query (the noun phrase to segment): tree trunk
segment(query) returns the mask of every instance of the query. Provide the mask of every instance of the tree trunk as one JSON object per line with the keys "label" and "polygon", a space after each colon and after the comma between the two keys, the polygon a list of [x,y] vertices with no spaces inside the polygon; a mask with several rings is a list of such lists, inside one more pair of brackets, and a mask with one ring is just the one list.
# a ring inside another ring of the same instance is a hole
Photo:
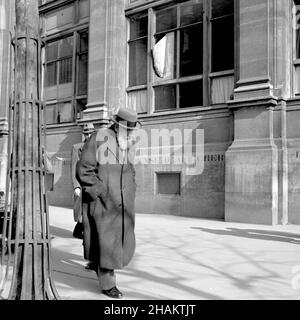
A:
{"label": "tree trunk", "polygon": [[39,35],[39,17],[37,0],[15,0],[16,20],[15,51],[15,90],[14,103],[10,112],[11,138],[11,160],[8,177],[11,187],[10,213],[6,212],[3,234],[7,234],[7,247],[2,247],[2,252],[8,252],[7,264],[7,271],[12,262],[13,272],[8,299],[27,300],[40,300],[58,298],[51,276],[50,239],[47,198],[45,187],[45,152],[43,145],[43,127],[42,104],[40,100],[41,43]]}

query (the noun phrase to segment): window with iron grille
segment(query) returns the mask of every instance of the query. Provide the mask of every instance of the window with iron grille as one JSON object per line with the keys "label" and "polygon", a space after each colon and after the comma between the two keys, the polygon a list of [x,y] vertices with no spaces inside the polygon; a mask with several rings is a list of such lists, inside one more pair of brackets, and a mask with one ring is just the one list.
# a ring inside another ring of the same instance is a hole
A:
{"label": "window with iron grille", "polygon": [[129,75],[127,92],[129,107],[136,109],[138,113],[148,113],[200,107],[211,105],[226,103],[233,91],[234,79],[234,0],[190,0],[188,1],[176,1],[164,6],[147,8],[147,10],[130,15],[130,10],[128,17],[130,30],[128,43],[129,57]]}

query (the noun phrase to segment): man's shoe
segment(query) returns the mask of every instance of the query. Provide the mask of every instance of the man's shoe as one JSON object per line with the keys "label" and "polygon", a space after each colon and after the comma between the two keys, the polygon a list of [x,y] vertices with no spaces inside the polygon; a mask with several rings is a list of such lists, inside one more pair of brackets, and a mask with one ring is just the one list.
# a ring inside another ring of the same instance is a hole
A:
{"label": "man's shoe", "polygon": [[75,227],[73,232],[73,236],[74,238],[83,239],[83,223],[80,223],[78,222]]}
{"label": "man's shoe", "polygon": [[123,296],[123,294],[119,291],[117,287],[114,287],[108,290],[102,290],[102,293],[106,295],[111,298],[118,299],[122,298]]}

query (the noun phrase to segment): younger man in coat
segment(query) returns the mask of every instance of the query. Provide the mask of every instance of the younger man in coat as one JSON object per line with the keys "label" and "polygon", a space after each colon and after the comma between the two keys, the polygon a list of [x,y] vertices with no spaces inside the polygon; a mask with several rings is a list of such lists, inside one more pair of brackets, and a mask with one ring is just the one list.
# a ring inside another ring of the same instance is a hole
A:
{"label": "younger man in coat", "polygon": [[95,130],[92,123],[84,124],[83,131],[84,141],[76,144],[72,148],[71,161],[71,165],[72,183],[74,192],[73,205],[73,216],[76,223],[75,227],[73,231],[73,236],[79,239],[83,239],[83,233],[82,212],[82,208],[81,187],[79,182],[76,178],[76,165],[80,158],[83,146],[86,141],[91,135]]}
{"label": "younger man in coat", "polygon": [[77,178],[82,187],[83,195],[84,257],[90,261],[90,269],[97,271],[100,287],[103,293],[112,298],[121,298],[123,295],[116,286],[115,269],[121,269],[130,263],[135,250],[135,236],[134,232],[135,216],[135,211],[134,207],[136,187],[134,166],[130,158],[134,142],[132,132],[137,129],[137,115],[133,110],[121,108],[112,119],[113,123],[108,129],[100,129],[89,138],[82,151],[81,158],[77,165]]}

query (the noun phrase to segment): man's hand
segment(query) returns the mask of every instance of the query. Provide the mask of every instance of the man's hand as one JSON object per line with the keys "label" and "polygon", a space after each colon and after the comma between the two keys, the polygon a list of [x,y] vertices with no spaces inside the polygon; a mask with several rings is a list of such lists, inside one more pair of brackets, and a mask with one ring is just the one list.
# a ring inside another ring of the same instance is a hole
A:
{"label": "man's hand", "polygon": [[76,196],[80,196],[81,192],[81,189],[79,188],[75,188],[74,191],[74,195]]}

